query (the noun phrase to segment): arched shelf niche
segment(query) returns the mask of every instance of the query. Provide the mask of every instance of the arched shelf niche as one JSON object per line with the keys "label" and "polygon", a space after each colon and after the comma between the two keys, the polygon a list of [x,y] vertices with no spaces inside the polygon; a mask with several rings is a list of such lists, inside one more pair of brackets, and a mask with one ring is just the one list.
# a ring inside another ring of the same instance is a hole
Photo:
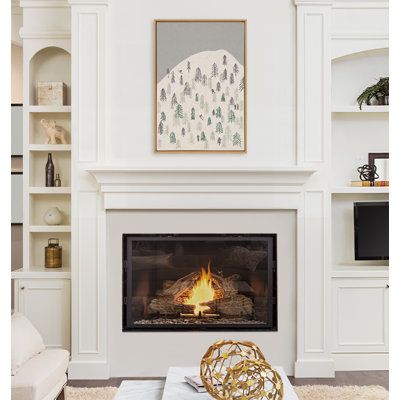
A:
{"label": "arched shelf niche", "polygon": [[332,62],[332,106],[352,106],[356,105],[356,100],[359,94],[367,87],[375,83],[380,77],[389,76],[389,52],[388,48],[381,48],[377,49],[372,49],[353,53],[333,59]]}
{"label": "arched shelf niche", "polygon": [[41,49],[33,55],[30,61],[30,80],[29,101],[30,105],[37,105],[37,82],[64,82],[67,86],[67,105],[71,105],[71,56],[69,52],[59,47],[52,46]]}

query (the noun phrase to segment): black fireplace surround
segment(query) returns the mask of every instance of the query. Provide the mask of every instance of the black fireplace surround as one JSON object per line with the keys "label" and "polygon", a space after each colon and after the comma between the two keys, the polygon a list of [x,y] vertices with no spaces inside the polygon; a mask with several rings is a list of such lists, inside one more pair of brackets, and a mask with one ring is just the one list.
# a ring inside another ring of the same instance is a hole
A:
{"label": "black fireplace surround", "polygon": [[277,331],[277,234],[123,234],[123,331],[218,330]]}

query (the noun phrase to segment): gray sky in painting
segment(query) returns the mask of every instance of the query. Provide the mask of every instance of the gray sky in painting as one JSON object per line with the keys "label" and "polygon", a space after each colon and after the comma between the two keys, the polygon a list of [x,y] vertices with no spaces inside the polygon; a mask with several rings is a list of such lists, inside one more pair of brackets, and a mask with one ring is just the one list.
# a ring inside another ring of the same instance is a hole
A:
{"label": "gray sky in painting", "polygon": [[166,75],[167,67],[171,69],[180,62],[191,55],[204,51],[224,49],[228,51],[244,66],[244,22],[157,22],[157,83]]}

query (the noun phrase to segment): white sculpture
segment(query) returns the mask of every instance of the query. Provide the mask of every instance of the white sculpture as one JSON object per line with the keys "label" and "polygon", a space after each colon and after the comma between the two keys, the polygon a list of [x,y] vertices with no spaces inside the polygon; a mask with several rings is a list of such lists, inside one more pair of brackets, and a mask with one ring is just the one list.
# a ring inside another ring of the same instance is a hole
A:
{"label": "white sculpture", "polygon": [[57,144],[61,141],[61,144],[67,144],[66,135],[67,137],[67,132],[63,127],[56,125],[56,121],[55,120],[51,120],[41,119],[41,121],[40,122],[47,137],[45,144]]}
{"label": "white sculpture", "polygon": [[57,208],[59,207],[53,207],[49,209],[48,209],[45,214],[44,217],[44,221],[49,225],[59,225],[61,224],[63,219],[63,215],[61,211]]}

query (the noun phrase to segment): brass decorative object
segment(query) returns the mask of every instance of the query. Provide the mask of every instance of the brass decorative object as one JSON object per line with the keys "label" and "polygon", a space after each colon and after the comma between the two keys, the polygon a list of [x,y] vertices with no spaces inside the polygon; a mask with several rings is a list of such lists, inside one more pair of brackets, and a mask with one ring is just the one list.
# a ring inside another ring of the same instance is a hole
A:
{"label": "brass decorative object", "polygon": [[262,359],[244,359],[234,366],[227,374],[222,385],[223,399],[238,400],[279,400],[283,399],[283,383],[280,376],[277,371],[273,369],[269,363]]}
{"label": "brass decorative object", "polygon": [[283,397],[283,383],[278,373],[269,365],[260,349],[254,343],[247,341],[242,342],[230,340],[226,341],[222,340],[213,344],[203,356],[200,367],[200,373],[201,379],[206,389],[211,396],[218,400],[260,400],[264,399],[281,400]]}
{"label": "brass decorative object", "polygon": [[49,240],[48,238],[48,246],[45,247],[45,267],[48,268],[61,268],[62,266],[62,248],[59,244],[59,239],[54,238],[50,238]]}

